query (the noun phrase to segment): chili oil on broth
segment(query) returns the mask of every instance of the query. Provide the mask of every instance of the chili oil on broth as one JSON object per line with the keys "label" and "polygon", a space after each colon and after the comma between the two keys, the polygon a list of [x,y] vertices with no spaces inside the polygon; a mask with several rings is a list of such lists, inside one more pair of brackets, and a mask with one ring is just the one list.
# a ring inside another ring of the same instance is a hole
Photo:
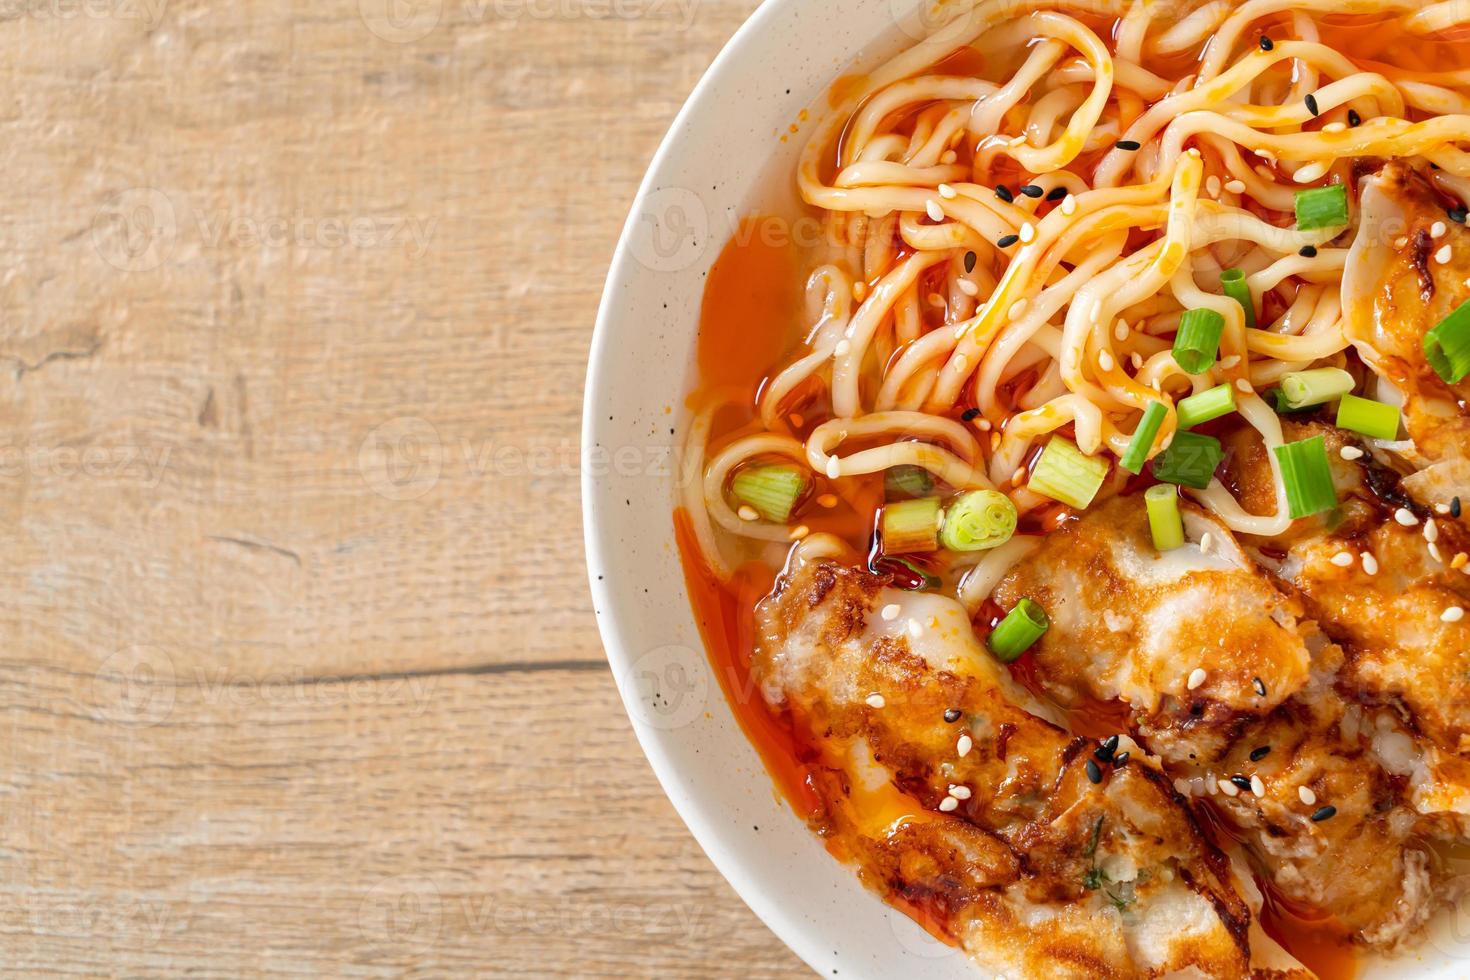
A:
{"label": "chili oil on broth", "polygon": [[[797,216],[822,229],[819,243],[795,243],[786,233],[799,219],[760,213],[741,222],[711,269],[701,311],[696,382],[686,405],[693,414],[711,410],[706,441],[711,455],[742,437],[765,430],[756,405],[778,370],[799,355],[813,328],[805,283],[814,268],[844,246],[850,223],[825,221],[815,209],[803,208]],[[713,563],[703,552],[687,506],[674,516],[686,577],[716,671],[739,718],[788,800],[804,817],[819,819],[822,803],[815,787],[826,767],[817,748],[794,725],[768,709],[749,673],[754,640],[753,606],[770,589],[790,542],[733,542],[726,558]],[[1453,67],[1464,43],[1409,35],[1394,16],[1356,20],[1329,15],[1317,24],[1322,42],[1390,77]],[[870,555],[879,510],[887,498],[881,473],[843,475],[832,481],[819,474],[799,516],[804,532],[837,536],[855,555]],[[1310,909],[1298,907],[1268,887],[1261,919],[1267,931],[1322,977],[1352,977],[1359,961],[1333,922]],[[798,385],[783,399],[778,427],[798,442],[832,415],[831,398],[821,385]],[[1075,733],[1098,736],[1125,728],[1126,706],[1102,703],[1075,708],[1066,720]],[[1065,505],[1047,504],[1022,515],[1021,533],[1042,534],[1066,525],[1074,514]],[[1144,59],[1141,66],[1167,79],[1182,78],[1196,65],[1196,52]],[[1007,415],[1042,377],[1040,370],[1018,372],[998,388]],[[969,74],[986,69],[985,60],[968,48],[942,59],[930,72]],[[853,276],[861,291],[871,292],[885,274],[910,254],[897,234],[890,259],[868,275]],[[1016,185],[1024,178],[1018,164],[1003,162],[984,175],[983,182]],[[1115,469],[1103,492],[1135,493],[1151,482],[1147,477],[1129,478]],[[1029,691],[1040,693],[1030,656],[1023,656],[1010,669]],[[943,268],[934,266],[921,274],[917,294],[924,299],[940,287]],[[1292,16],[1283,14],[1256,22],[1266,32],[1292,37]],[[1086,174],[1109,150],[1105,145],[1079,156],[1067,169]],[[1290,304],[1273,290],[1262,301],[1262,319],[1269,323]],[[1131,231],[1124,255],[1158,241],[1164,231]],[[975,611],[977,632],[984,636],[998,622],[1000,610],[983,607]],[[890,367],[903,355],[905,343],[878,344],[877,361]],[[1104,39],[1116,38],[1119,25],[1083,15],[1079,19]],[[935,414],[957,422],[973,407],[967,395]],[[823,180],[833,179],[846,130],[822,164]],[[946,326],[936,321],[934,309],[923,308],[920,338]],[[1404,63],[1386,67],[1373,56],[1391,48],[1405,51]],[[831,101],[841,103],[844,90],[862,85],[863,76],[853,76],[834,86]],[[932,911],[890,896],[932,927]],[[1142,103],[1123,107],[1122,128],[1148,108]],[[1224,436],[1240,423],[1214,422],[1200,430]],[[1019,467],[1029,473],[1041,448],[1032,446]],[[924,106],[908,110],[903,126],[918,125]],[[878,382],[865,372],[860,388],[868,398]],[[1076,439],[1076,427],[1068,422],[1052,431]],[[1004,432],[1009,416],[995,427],[991,438]],[[1406,119],[1426,115],[1410,107]],[[1291,82],[1288,71],[1281,70],[1283,87]]]}

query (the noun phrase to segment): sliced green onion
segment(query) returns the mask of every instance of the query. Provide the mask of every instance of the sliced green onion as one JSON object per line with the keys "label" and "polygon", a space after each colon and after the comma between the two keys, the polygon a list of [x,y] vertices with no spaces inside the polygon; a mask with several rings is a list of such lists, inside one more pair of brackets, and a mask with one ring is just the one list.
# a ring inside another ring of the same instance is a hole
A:
{"label": "sliced green onion", "polygon": [[1147,459],[1159,430],[1167,414],[1167,410],[1162,402],[1152,401],[1144,412],[1140,421],[1119,464],[1121,468],[1136,475],[1140,473]]}
{"label": "sliced green onion", "polygon": [[1392,440],[1397,438],[1400,422],[1400,410],[1394,406],[1345,393],[1339,404],[1336,421],[1337,427],[1379,439]]}
{"label": "sliced green onion", "polygon": [[1264,394],[1266,399],[1278,414],[1307,411],[1311,406],[1296,408],[1289,406],[1287,398],[1280,387],[1268,389]]}
{"label": "sliced green onion", "polygon": [[1162,482],[1186,486],[1201,490],[1207,488],[1216,469],[1225,456],[1219,440],[1210,436],[1188,431],[1176,432],[1168,449],[1153,461],[1153,474]]}
{"label": "sliced green onion", "polygon": [[1429,363],[1443,381],[1449,384],[1456,384],[1470,373],[1470,299],[1463,303],[1426,334],[1423,341],[1423,349]]}
{"label": "sliced green onion", "polygon": [[940,542],[946,549],[965,552],[985,550],[999,546],[1009,540],[1014,534],[1018,519],[1017,509],[1007,496],[995,490],[982,490],[967,493],[956,499],[945,511],[940,534]]}
{"label": "sliced green onion", "polygon": [[895,500],[923,497],[929,495],[933,489],[934,481],[930,473],[922,467],[906,464],[886,469],[884,476],[886,499]]}
{"label": "sliced green onion", "polygon": [[1305,231],[1346,226],[1350,222],[1346,188],[1342,183],[1328,186],[1301,190],[1295,193],[1295,205],[1296,223],[1298,230]]}
{"label": "sliced green onion", "polygon": [[1039,639],[1049,629],[1049,621],[1043,608],[1031,599],[1023,597],[987,637],[987,646],[999,661],[1009,663],[1017,659]]}
{"label": "sliced green onion", "polygon": [[1176,334],[1173,347],[1173,357],[1182,369],[1188,374],[1199,374],[1209,369],[1216,361],[1220,339],[1224,328],[1224,317],[1213,309],[1190,309],[1182,315]]}
{"label": "sliced green onion", "polygon": [[1083,454],[1074,443],[1064,437],[1054,436],[1044,449],[1033,470],[1028,485],[1029,489],[1080,510],[1089,506],[1107,475],[1109,468],[1108,460]]}
{"label": "sliced green onion", "polygon": [[1159,484],[1148,489],[1145,493],[1145,501],[1152,539],[1157,551],[1164,552],[1180,547],[1184,542],[1184,531],[1178,503],[1178,491],[1173,485]]}
{"label": "sliced green onion", "polygon": [[737,473],[732,482],[731,490],[736,498],[755,509],[766,520],[777,523],[787,522],[795,506],[811,485],[810,473],[803,468],[792,465],[751,466]]}
{"label": "sliced green onion", "polygon": [[1176,407],[1179,429],[1188,429],[1228,414],[1237,410],[1234,389],[1228,382],[1181,400]]}
{"label": "sliced green onion", "polygon": [[1320,435],[1309,439],[1276,447],[1274,451],[1280,464],[1288,502],[1290,516],[1294,519],[1332,510],[1338,503],[1326,450],[1324,437]]}
{"label": "sliced green onion", "polygon": [[1243,308],[1247,328],[1255,328],[1257,324],[1254,306],[1254,301],[1242,270],[1238,268],[1233,268],[1222,271],[1221,276],[1222,290],[1226,296],[1236,301]]}
{"label": "sliced green onion", "polygon": [[1298,409],[1325,403],[1350,392],[1355,385],[1355,381],[1351,374],[1338,368],[1320,368],[1307,371],[1289,373],[1283,376],[1281,383],[1282,398],[1289,409]]}
{"label": "sliced green onion", "polygon": [[932,497],[888,503],[882,508],[881,527],[884,554],[927,552],[938,550],[938,532],[941,512],[939,499]]}
{"label": "sliced green onion", "polygon": [[[942,583],[940,579],[922,567],[911,561],[902,557],[886,555],[878,560],[877,570],[883,571],[885,563],[891,563],[904,569],[912,576],[912,581],[918,582],[918,590],[930,590],[939,588]],[[907,586],[899,585],[898,587],[907,588]]]}

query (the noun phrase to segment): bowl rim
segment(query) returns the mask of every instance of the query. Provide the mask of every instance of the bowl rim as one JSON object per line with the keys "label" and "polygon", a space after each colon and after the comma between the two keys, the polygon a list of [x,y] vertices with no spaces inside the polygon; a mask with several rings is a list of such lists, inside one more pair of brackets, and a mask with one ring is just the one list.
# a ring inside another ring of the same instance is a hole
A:
{"label": "bowl rim", "polygon": [[[588,356],[589,360],[583,398],[580,447],[582,460],[591,459],[598,425],[595,409],[609,385],[606,350],[614,341],[615,293],[637,261],[628,245],[638,217],[669,158],[675,153],[681,133],[700,105],[723,81],[771,22],[800,0],[763,0],[724,44],[689,94],[669,126],[647,166],[620,232],[599,302]],[[680,784],[674,759],[654,730],[635,723],[630,726],[663,791],[705,855],[751,911],[812,970],[820,973],[827,960],[809,927],[746,870],[736,850],[725,846],[716,816]],[[612,541],[605,540],[595,516],[596,477],[591,467],[582,466],[581,497],[586,569],[601,639],[625,710],[638,696],[630,680],[627,628],[620,618],[611,579],[600,579],[594,569],[607,566]]]}

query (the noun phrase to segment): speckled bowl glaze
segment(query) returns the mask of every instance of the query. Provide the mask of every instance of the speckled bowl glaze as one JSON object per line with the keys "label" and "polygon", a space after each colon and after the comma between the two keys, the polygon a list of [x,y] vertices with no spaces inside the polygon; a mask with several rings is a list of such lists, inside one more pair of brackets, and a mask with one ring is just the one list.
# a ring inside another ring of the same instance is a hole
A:
{"label": "speckled bowl glaze", "polygon": [[[671,517],[680,484],[676,450],[691,373],[700,304],[709,267],[743,215],[790,206],[794,160],[833,80],[897,50],[907,34],[918,30],[910,0],[767,0],[724,48],[680,112],[646,174],[611,265],[592,342],[583,416],[583,497],[586,547],[595,610],[611,667],[639,741],[663,787],[703,849],[748,905],[789,947],[823,977],[970,979],[993,976],[863,889],[852,869],[834,860],[776,792],[771,778],[742,731],[707,660],[686,592]],[[1404,958],[1364,964],[1364,980],[1405,977],[1460,978],[1470,975],[1470,903],[1440,919],[1428,940]]]}

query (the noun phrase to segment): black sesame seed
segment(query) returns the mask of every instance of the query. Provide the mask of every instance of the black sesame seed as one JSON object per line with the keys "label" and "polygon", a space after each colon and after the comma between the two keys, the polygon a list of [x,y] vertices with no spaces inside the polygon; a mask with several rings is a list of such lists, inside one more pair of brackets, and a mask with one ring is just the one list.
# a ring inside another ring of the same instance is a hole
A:
{"label": "black sesame seed", "polygon": [[1262,697],[1267,696],[1267,690],[1264,683],[1261,678],[1255,676],[1252,680],[1252,685],[1257,694]]}
{"label": "black sesame seed", "polygon": [[1028,197],[1035,199],[1042,197],[1045,192],[1040,186],[1032,184],[1027,184],[1019,188],[1020,192]]}
{"label": "black sesame seed", "polygon": [[964,257],[964,269],[967,274],[973,272],[977,262],[977,254],[973,251],[967,251]]}
{"label": "black sesame seed", "polygon": [[1059,186],[1052,189],[1046,196],[1046,200],[1054,202],[1065,198],[1069,192],[1065,186]]}
{"label": "black sesame seed", "polygon": [[961,417],[963,421],[968,422],[975,420],[981,414],[979,408],[971,408],[962,413]]}
{"label": "black sesame seed", "polygon": [[1115,753],[1120,743],[1120,738],[1117,734],[1110,736],[1101,743],[1101,747],[1107,751],[1109,755]]}
{"label": "black sesame seed", "polygon": [[1251,790],[1252,783],[1248,778],[1241,775],[1230,776],[1230,782],[1238,788],[1244,791]]}
{"label": "black sesame seed", "polygon": [[1088,779],[1094,784],[1100,784],[1102,780],[1102,775],[1100,767],[1091,759],[1086,760],[1085,768]]}
{"label": "black sesame seed", "polygon": [[1255,749],[1251,752],[1249,757],[1252,762],[1257,762],[1269,755],[1271,751],[1271,746],[1262,746]]}
{"label": "black sesame seed", "polygon": [[1130,757],[1130,753],[1126,751],[1118,754],[1113,760],[1113,764],[1115,768],[1120,768],[1127,764]]}
{"label": "black sesame seed", "polygon": [[1312,822],[1322,822],[1336,815],[1337,810],[1334,806],[1328,805],[1320,808],[1311,815]]}
{"label": "black sesame seed", "polygon": [[1355,110],[1349,109],[1347,114],[1348,126],[1355,127],[1361,124],[1362,119],[1359,113]]}
{"label": "black sesame seed", "polygon": [[1305,102],[1308,109],[1312,116],[1318,116],[1320,112],[1318,104],[1313,94],[1308,94],[1305,98]]}
{"label": "black sesame seed", "polygon": [[1005,202],[1010,203],[1014,201],[1014,195],[1005,185],[996,186],[995,192],[996,196]]}
{"label": "black sesame seed", "polygon": [[1299,255],[1303,257],[1312,258],[1318,256],[1318,251],[1316,247],[1309,245],[1302,247],[1299,251]]}
{"label": "black sesame seed", "polygon": [[1117,149],[1128,151],[1136,151],[1141,149],[1141,143],[1134,140],[1119,140],[1114,144]]}
{"label": "black sesame seed", "polygon": [[1274,44],[1268,36],[1262,35],[1259,39],[1259,45],[1261,50],[1270,52],[1274,48]]}
{"label": "black sesame seed", "polygon": [[945,711],[943,716],[946,723],[953,723],[957,721],[961,718],[962,714],[961,710],[957,708],[950,708]]}
{"label": "black sesame seed", "polygon": [[1465,224],[1467,215],[1467,209],[1461,207],[1447,208],[1447,215],[1453,222]]}
{"label": "black sesame seed", "polygon": [[1450,504],[1450,515],[1458,519],[1461,515],[1462,511],[1461,498],[1455,495]]}
{"label": "black sesame seed", "polygon": [[1020,240],[1019,235],[1011,234],[998,239],[996,243],[998,247],[1004,249],[1016,244]]}

